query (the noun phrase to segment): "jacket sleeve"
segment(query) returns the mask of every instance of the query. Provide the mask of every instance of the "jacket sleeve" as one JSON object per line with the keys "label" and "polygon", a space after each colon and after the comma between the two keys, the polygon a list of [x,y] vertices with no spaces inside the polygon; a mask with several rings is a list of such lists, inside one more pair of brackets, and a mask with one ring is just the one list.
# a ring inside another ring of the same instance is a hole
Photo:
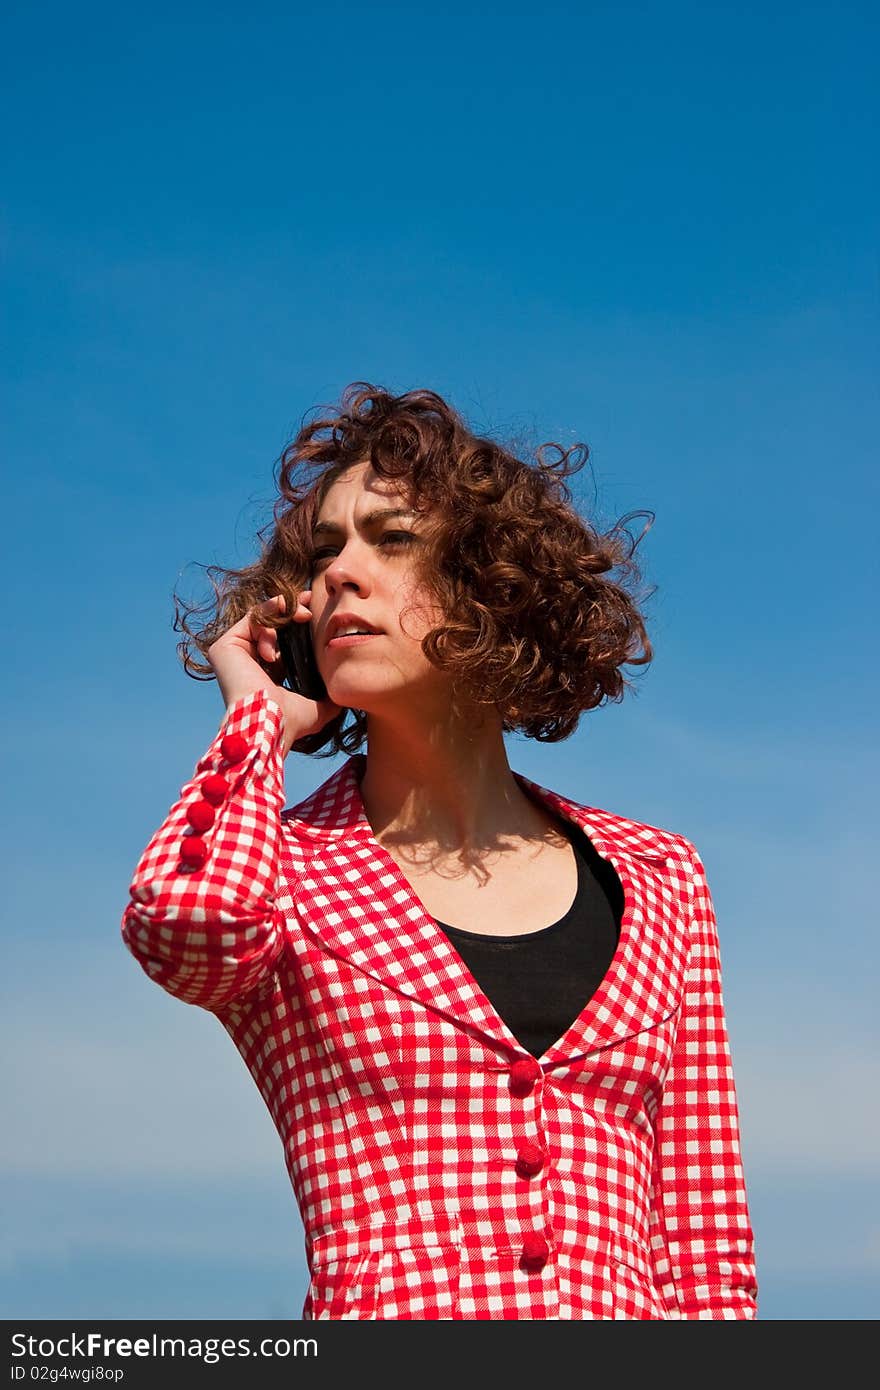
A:
{"label": "jacket sleeve", "polygon": [[691,957],[674,1051],[656,1116],[651,1211],[651,1244],[657,1282],[671,1317],[683,1319],[756,1319],[757,1291],[754,1245],[741,1158],[738,1110],[721,987],[721,968],[716,919],[703,864],[694,846],[685,844],[692,861]]}
{"label": "jacket sleeve", "polygon": [[130,887],[130,901],[122,916],[122,940],[149,977],[175,997],[213,1012],[252,990],[270,975],[283,947],[283,915],[275,906],[284,790],[283,713],[280,705],[261,690],[230,704],[217,735],[139,860]]}

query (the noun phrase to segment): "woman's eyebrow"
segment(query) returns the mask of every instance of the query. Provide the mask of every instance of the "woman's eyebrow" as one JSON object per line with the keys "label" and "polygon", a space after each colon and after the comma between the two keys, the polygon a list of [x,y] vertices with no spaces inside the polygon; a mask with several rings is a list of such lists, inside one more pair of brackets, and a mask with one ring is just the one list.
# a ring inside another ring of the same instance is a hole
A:
{"label": "woman's eyebrow", "polygon": [[[394,516],[414,516],[418,514],[411,509],[400,507],[373,510],[361,518],[361,524],[365,526],[386,518]],[[326,532],[334,532],[343,529],[335,523],[325,521],[317,523],[313,529],[313,536]]]}

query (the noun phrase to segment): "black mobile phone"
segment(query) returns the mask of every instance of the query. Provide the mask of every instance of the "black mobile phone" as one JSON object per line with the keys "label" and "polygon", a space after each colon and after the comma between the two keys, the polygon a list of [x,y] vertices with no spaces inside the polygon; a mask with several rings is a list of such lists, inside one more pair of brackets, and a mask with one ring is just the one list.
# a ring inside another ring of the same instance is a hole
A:
{"label": "black mobile phone", "polygon": [[327,690],[319,671],[312,641],[310,623],[293,621],[277,629],[277,640],[285,672],[285,682],[290,690],[311,699],[320,700],[327,698]]}

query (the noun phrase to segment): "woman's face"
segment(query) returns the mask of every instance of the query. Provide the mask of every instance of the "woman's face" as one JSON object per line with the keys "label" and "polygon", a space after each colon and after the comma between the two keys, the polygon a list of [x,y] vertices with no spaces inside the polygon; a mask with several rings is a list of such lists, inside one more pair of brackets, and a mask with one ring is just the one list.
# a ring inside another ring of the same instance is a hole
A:
{"label": "woman's face", "polygon": [[[352,466],[332,484],[320,506],[313,535],[311,586],[312,635],[318,666],[330,696],[337,704],[371,713],[393,710],[394,705],[417,696],[421,704],[447,700],[451,679],[428,662],[420,648],[421,638],[444,617],[420,590],[411,570],[426,543],[426,518],[412,513],[397,482],[375,474],[368,462]],[[345,614],[352,619],[344,625],[358,627],[360,618],[378,631],[373,635],[348,642],[334,638],[335,617]]]}

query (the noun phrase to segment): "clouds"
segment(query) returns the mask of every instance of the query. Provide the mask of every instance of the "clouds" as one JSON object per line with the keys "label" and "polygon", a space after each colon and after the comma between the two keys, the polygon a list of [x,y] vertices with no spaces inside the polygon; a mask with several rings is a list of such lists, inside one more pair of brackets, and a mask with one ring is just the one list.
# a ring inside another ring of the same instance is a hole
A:
{"label": "clouds", "polygon": [[795,1184],[799,1179],[824,1180],[832,1187],[851,1179],[856,1183],[876,1173],[880,1151],[880,1118],[871,1098],[880,1094],[880,1059],[875,1055],[861,1054],[842,1039],[832,1040],[823,1045],[824,1027],[811,1037],[792,1037],[783,1023],[776,1038],[765,1033],[763,1049],[757,1040],[735,1050],[734,1061],[739,1095],[745,1167],[755,1180],[776,1179],[783,1175]]}
{"label": "clouds", "polygon": [[0,1141],[0,1172],[129,1179],[244,1178],[267,1182],[283,1162],[283,1151],[260,1094],[225,1031],[213,1016],[172,1000],[147,979],[119,941],[117,950],[90,958],[92,968],[80,969],[71,993],[69,974],[53,975],[51,959],[42,965],[42,992],[27,999],[7,1002],[8,1065],[2,1081],[4,1113],[14,1118]]}

